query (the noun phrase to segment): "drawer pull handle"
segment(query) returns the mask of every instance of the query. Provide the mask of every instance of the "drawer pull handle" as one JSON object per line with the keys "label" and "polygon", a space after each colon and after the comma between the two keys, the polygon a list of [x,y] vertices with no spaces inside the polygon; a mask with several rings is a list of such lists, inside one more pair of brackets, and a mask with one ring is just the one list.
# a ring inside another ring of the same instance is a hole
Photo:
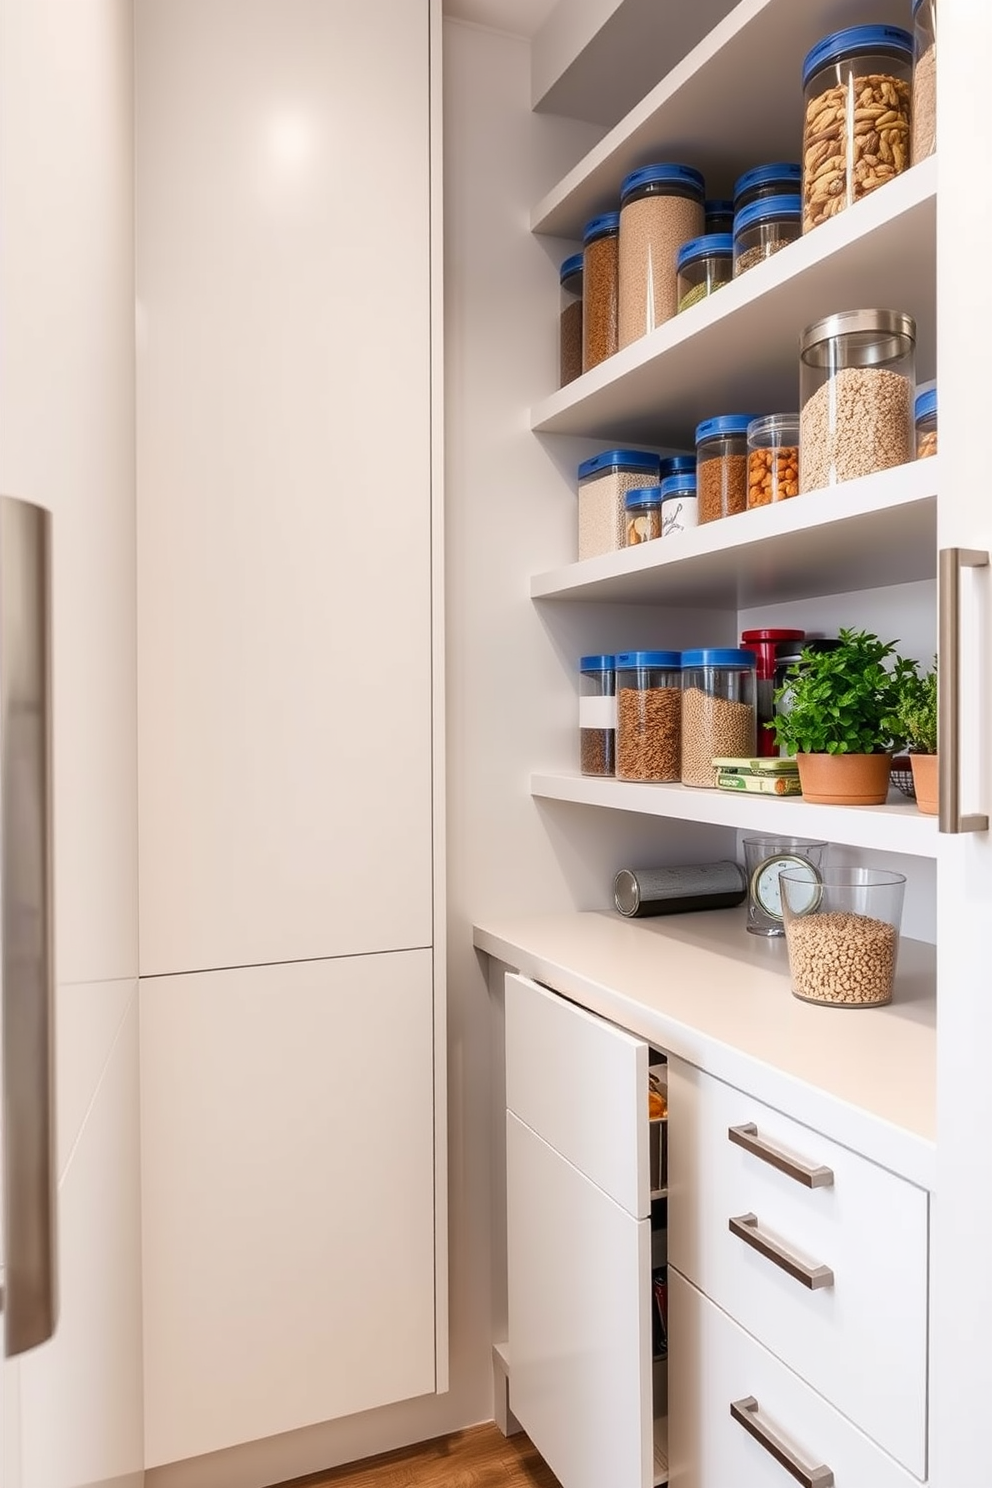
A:
{"label": "drawer pull handle", "polygon": [[728,1137],[730,1141],[807,1188],[832,1186],[834,1179],[833,1171],[825,1166],[808,1166],[788,1156],[759,1138],[757,1126],[752,1122],[739,1126],[728,1127]]}
{"label": "drawer pull handle", "polygon": [[750,1435],[783,1467],[806,1488],[833,1488],[835,1480],[832,1470],[824,1465],[813,1467],[806,1466],[767,1425],[763,1424],[758,1418],[759,1405],[755,1397],[747,1397],[731,1403],[730,1409],[733,1419]]}
{"label": "drawer pull handle", "polygon": [[830,1267],[823,1265],[810,1267],[772,1240],[759,1229],[757,1218],[752,1212],[741,1216],[729,1218],[729,1228],[732,1234],[812,1291],[833,1286],[834,1274]]}

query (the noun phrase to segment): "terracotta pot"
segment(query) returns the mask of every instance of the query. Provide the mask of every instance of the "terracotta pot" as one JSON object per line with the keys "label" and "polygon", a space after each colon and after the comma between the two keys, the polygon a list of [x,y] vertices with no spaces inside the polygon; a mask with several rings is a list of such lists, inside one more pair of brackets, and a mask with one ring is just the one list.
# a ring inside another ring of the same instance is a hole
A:
{"label": "terracotta pot", "polygon": [[938,758],[936,754],[910,754],[910,759],[918,809],[924,814],[938,815]]}
{"label": "terracotta pot", "polygon": [[804,799],[812,803],[832,805],[876,805],[886,803],[892,755],[877,753],[864,755],[852,754],[839,755],[798,753],[796,757]]}

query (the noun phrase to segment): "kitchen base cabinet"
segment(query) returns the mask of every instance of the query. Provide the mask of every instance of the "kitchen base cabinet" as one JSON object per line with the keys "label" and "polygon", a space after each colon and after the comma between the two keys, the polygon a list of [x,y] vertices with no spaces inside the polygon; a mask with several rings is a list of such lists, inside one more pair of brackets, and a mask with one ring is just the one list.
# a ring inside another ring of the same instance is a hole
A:
{"label": "kitchen base cabinet", "polygon": [[146,1466],[153,1467],[433,1392],[436,1388],[432,954],[413,952],[143,980],[140,991]]}

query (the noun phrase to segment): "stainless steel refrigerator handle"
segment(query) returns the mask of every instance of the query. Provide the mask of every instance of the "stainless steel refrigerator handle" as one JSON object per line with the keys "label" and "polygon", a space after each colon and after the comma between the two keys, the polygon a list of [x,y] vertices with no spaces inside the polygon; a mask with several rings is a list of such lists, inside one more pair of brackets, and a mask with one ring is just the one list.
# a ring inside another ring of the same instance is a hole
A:
{"label": "stainless steel refrigerator handle", "polygon": [[947,548],[939,551],[938,584],[938,711],[940,732],[938,754],[938,824],[940,833],[955,834],[985,831],[990,824],[986,814],[961,814],[960,803],[960,574],[964,567],[986,567],[989,563],[989,552],[957,548]]}
{"label": "stainless steel refrigerator handle", "polygon": [[833,1488],[835,1480],[832,1470],[826,1465],[807,1467],[775,1432],[758,1419],[759,1403],[754,1397],[747,1397],[730,1403],[731,1415],[759,1444],[805,1488]]}
{"label": "stainless steel refrigerator handle", "polygon": [[0,973],[2,977],[3,1311],[4,1356],[10,1357],[42,1343],[53,1334],[56,1321],[56,1231],[53,1025],[54,1011],[51,815],[50,517],[44,510],[14,498],[0,497],[0,899]]}

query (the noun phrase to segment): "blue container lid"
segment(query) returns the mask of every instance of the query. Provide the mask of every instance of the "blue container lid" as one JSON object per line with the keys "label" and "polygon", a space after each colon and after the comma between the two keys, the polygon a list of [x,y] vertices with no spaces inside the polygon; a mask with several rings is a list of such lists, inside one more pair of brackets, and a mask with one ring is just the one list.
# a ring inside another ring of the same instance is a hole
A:
{"label": "blue container lid", "polygon": [[749,191],[773,183],[781,183],[785,186],[792,184],[797,186],[801,183],[802,169],[801,164],[792,162],[777,162],[757,166],[740,175],[734,184],[734,198],[735,202]]}
{"label": "blue container lid", "polygon": [[677,495],[696,495],[697,481],[695,471],[671,475],[661,482],[661,497],[662,501]]}
{"label": "blue container lid", "polygon": [[659,505],[661,497],[659,484],[653,486],[632,489],[625,494],[624,501],[625,509],[630,510],[640,509]]}
{"label": "blue container lid", "polygon": [[569,278],[582,273],[584,261],[583,254],[579,252],[565,259],[560,266],[560,280],[563,284]]}
{"label": "blue container lid", "polygon": [[614,211],[598,215],[588,221],[584,227],[583,240],[585,244],[589,243],[619,230],[619,211]]}
{"label": "blue container lid", "polygon": [[734,203],[732,199],[711,199],[704,202],[704,213],[706,217],[717,215],[732,215]]}
{"label": "blue container lid", "polygon": [[705,234],[690,240],[682,245],[678,251],[676,263],[677,270],[680,271],[689,264],[703,258],[726,256],[732,255],[733,245],[732,235],[728,233]]}
{"label": "blue container lid", "polygon": [[682,652],[682,664],[684,668],[703,667],[752,668],[756,663],[755,654],[749,650],[739,649],[704,648]]}
{"label": "blue container lid", "polygon": [[912,59],[914,45],[912,35],[900,27],[884,25],[864,25],[846,28],[829,35],[810,50],[803,63],[802,82],[804,88],[811,78],[823,68],[844,57],[858,54],[901,53]]}
{"label": "blue container lid", "polygon": [[659,456],[650,452],[627,449],[612,449],[583,461],[578,467],[578,477],[579,481],[598,475],[609,470],[623,470],[647,472],[657,480],[660,462]]}
{"label": "blue container lid", "polygon": [[682,664],[682,655],[678,651],[635,651],[617,654],[615,660],[617,670],[643,667],[680,668]]}
{"label": "blue container lid", "polygon": [[746,436],[748,424],[758,415],[750,414],[730,414],[713,417],[703,421],[697,426],[695,435],[697,446],[706,440],[718,436],[742,434]]}
{"label": "blue container lid", "polygon": [[702,173],[692,167],[678,163],[665,162],[648,165],[631,172],[623,178],[620,191],[621,205],[625,197],[643,186],[656,184],[676,186],[688,190],[702,200],[706,188]]}
{"label": "blue container lid", "polygon": [[759,199],[742,208],[734,217],[734,237],[762,222],[775,219],[793,219],[797,221],[801,220],[801,198],[797,195],[787,195],[783,194]]}
{"label": "blue container lid", "polygon": [[602,672],[615,670],[615,657],[611,654],[582,656],[579,661],[579,670],[583,672],[590,672],[597,671]]}
{"label": "blue container lid", "polygon": [[919,394],[916,398],[914,408],[915,421],[937,413],[937,388],[933,387]]}
{"label": "blue container lid", "polygon": [[697,463],[695,454],[661,457],[659,475],[661,481],[675,474],[688,473],[695,474]]}

